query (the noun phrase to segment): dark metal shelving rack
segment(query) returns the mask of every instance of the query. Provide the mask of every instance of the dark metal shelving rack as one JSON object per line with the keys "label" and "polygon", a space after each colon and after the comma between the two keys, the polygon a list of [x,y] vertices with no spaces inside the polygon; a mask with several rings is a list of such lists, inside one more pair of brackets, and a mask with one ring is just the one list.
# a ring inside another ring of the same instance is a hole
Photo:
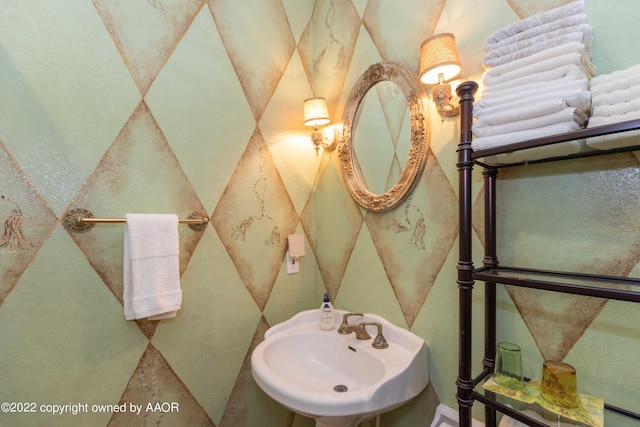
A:
{"label": "dark metal shelving rack", "polygon": [[[459,426],[471,427],[471,411],[473,403],[477,401],[485,405],[485,422],[487,427],[496,427],[496,412],[501,412],[530,426],[545,427],[548,426],[497,400],[493,392],[478,392],[475,387],[492,374],[495,360],[496,334],[496,283],[550,291],[635,302],[640,302],[640,279],[499,266],[496,245],[496,181],[499,168],[517,166],[524,164],[490,165],[483,162],[483,158],[498,154],[592,137],[640,129],[640,120],[634,120],[510,144],[501,147],[473,151],[471,147],[472,135],[471,131],[474,96],[478,88],[477,82],[467,81],[458,86],[457,92],[460,98],[461,114],[460,142],[458,146],[459,202],[459,254],[457,282],[459,290],[459,367],[456,383],[459,412]],[[472,259],[472,172],[476,164],[482,167],[485,190],[485,253],[482,268],[475,268]],[[484,281],[485,310],[483,371],[477,376],[472,378],[471,366],[472,316],[472,292],[476,280]],[[529,162],[536,163],[599,155],[640,149],[638,145],[610,150],[592,150],[566,156]],[[606,410],[640,421],[640,414],[604,403]]]}

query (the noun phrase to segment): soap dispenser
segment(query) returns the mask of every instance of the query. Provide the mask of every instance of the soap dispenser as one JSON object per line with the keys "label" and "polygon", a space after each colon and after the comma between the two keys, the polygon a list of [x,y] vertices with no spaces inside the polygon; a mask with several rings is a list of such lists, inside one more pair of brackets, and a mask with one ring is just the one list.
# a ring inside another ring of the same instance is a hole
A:
{"label": "soap dispenser", "polygon": [[320,308],[319,319],[319,327],[323,330],[331,330],[335,325],[335,312],[329,298],[329,294],[325,292],[323,301]]}

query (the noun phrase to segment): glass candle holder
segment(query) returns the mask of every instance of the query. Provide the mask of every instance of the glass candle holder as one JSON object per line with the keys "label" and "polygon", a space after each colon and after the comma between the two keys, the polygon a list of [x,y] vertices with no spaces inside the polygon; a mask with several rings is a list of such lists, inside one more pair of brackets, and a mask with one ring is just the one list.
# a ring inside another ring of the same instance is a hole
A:
{"label": "glass candle holder", "polygon": [[559,361],[549,360],[543,363],[542,381],[541,388],[541,396],[549,403],[569,408],[576,408],[579,404],[579,398],[577,390],[577,376],[575,368],[565,363]]}
{"label": "glass candle holder", "polygon": [[498,384],[504,387],[512,389],[519,389],[524,387],[521,357],[521,350],[519,346],[515,344],[507,342],[501,342],[497,344],[495,366],[493,380]]}

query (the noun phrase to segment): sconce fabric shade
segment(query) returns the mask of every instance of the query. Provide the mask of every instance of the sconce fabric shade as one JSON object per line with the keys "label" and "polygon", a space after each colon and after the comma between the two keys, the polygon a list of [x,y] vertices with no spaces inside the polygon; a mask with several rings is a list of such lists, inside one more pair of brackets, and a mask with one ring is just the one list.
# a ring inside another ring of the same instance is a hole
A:
{"label": "sconce fabric shade", "polygon": [[307,126],[312,126],[317,127],[329,123],[329,116],[326,101],[323,97],[315,97],[304,100],[304,124]]}
{"label": "sconce fabric shade", "polygon": [[461,70],[461,65],[456,46],[455,37],[452,33],[442,33],[431,37],[422,43],[420,50],[420,80],[425,84],[434,84],[439,83],[439,74],[443,74],[443,81],[451,80],[459,74]]}

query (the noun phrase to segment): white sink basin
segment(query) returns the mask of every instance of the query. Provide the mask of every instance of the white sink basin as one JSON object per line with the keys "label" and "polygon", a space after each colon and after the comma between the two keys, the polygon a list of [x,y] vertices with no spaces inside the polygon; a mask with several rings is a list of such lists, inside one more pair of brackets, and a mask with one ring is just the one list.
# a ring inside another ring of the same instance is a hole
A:
{"label": "white sink basin", "polygon": [[366,329],[373,338],[366,340],[358,340],[354,333],[343,335],[337,333],[344,311],[336,310],[336,326],[330,331],[323,331],[318,326],[318,310],[310,310],[299,313],[290,319],[267,330],[265,334],[265,340],[256,347],[251,357],[252,373],[257,384],[272,398],[295,412],[316,419],[318,426],[353,426],[362,421],[397,407],[414,397],[424,389],[429,382],[428,351],[423,340],[407,330],[397,327],[378,315],[351,316],[348,323],[377,322],[382,324],[382,332],[390,346],[386,349],[374,349],[371,344],[377,332],[376,327],[370,326]]}

